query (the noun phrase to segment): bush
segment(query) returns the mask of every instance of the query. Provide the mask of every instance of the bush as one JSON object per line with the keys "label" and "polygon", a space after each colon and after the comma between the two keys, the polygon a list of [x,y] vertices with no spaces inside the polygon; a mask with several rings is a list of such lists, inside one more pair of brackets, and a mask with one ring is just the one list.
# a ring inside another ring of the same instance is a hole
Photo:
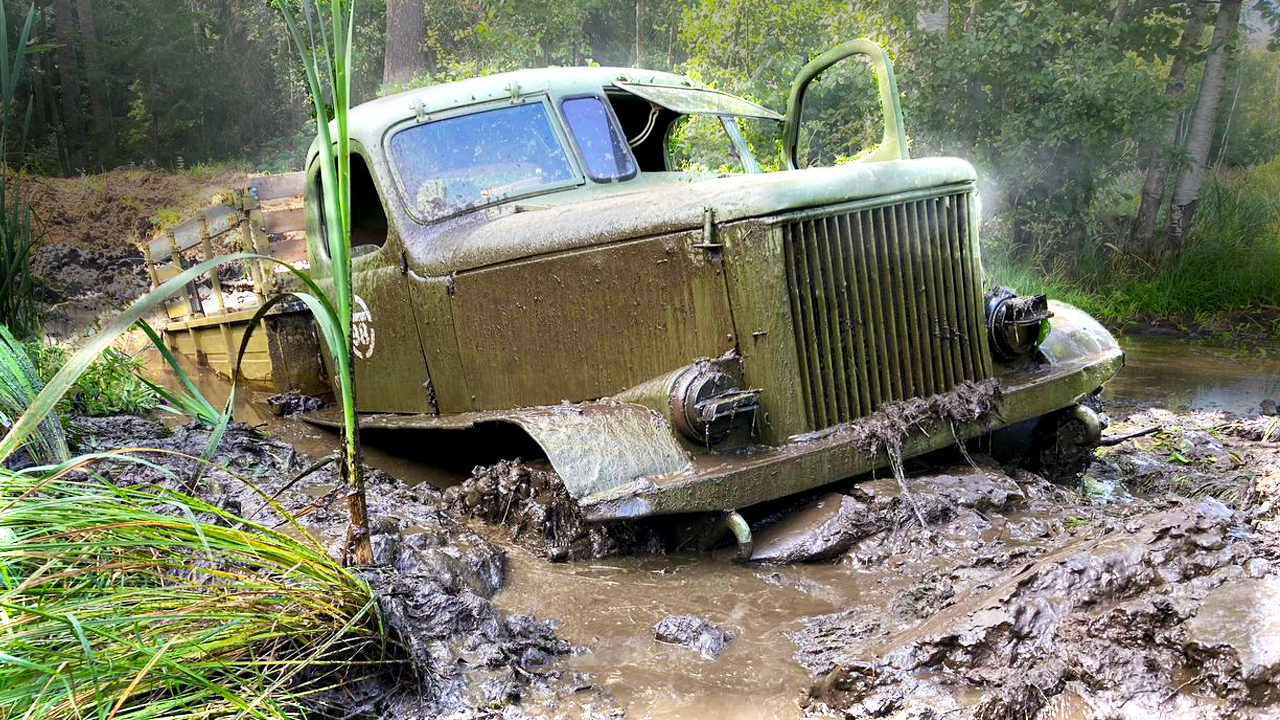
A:
{"label": "bush", "polygon": [[1151,260],[1124,252],[1108,238],[1123,221],[1107,217],[1095,219],[1088,243],[1069,251],[1040,249],[1026,261],[1013,261],[999,220],[989,223],[983,249],[989,284],[1007,285],[1025,293],[1047,292],[1052,297],[1076,304],[1103,319],[1118,322],[1140,317],[1200,317],[1221,312],[1280,304],[1280,158],[1265,164],[1220,175],[1207,185],[1197,212],[1196,225],[1181,254],[1164,265],[1154,266]]}
{"label": "bush", "polygon": [[[153,409],[159,404],[159,396],[137,376],[145,368],[145,362],[139,357],[109,346],[77,380],[58,405],[59,415],[72,415],[102,416],[120,414],[141,414]],[[42,381],[47,382],[65,363],[72,349],[65,345],[38,341],[29,344],[29,353],[35,361]]]}

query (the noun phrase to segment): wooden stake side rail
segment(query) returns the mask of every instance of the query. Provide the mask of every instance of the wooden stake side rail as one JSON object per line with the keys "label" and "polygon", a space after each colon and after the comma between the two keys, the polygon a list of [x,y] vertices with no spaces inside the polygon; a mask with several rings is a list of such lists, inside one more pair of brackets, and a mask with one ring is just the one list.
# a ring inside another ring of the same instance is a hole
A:
{"label": "wooden stake side rail", "polygon": [[[191,219],[141,244],[152,289],[175,277],[192,264],[216,257],[213,240],[238,230],[239,237],[233,239],[238,250],[273,256],[291,262],[306,258],[305,241],[293,239],[271,242],[272,235],[305,230],[305,215],[301,202],[304,180],[303,173],[249,178],[245,186],[237,190],[227,204],[210,207]],[[197,362],[228,376],[233,373],[232,360],[252,316],[265,299],[274,292],[275,267],[267,261],[246,262],[246,268],[253,287],[253,302],[247,306],[228,308],[223,285],[215,270],[202,275],[165,303],[168,321],[163,331],[172,350],[195,358]],[[272,373],[265,328],[260,328],[253,335],[241,367],[243,378],[252,381],[271,381]],[[297,199],[284,209],[263,209],[262,202]],[[207,297],[201,295],[201,288],[209,288]],[[187,256],[197,256],[193,263]]]}

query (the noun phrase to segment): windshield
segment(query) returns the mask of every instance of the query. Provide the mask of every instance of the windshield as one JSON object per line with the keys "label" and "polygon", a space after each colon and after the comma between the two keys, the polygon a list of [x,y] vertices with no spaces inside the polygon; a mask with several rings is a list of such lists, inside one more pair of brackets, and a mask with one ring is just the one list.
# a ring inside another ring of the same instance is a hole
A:
{"label": "windshield", "polygon": [[403,130],[391,138],[390,149],[404,191],[416,215],[425,220],[442,218],[464,210],[534,193],[547,188],[566,184],[578,178],[541,102],[521,104],[430,122]]}

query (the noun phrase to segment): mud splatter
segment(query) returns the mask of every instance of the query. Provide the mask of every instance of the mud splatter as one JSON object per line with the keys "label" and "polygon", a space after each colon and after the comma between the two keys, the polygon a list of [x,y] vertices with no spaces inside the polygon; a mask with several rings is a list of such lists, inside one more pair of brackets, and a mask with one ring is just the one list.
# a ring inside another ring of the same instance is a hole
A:
{"label": "mud splatter", "polygon": [[558,475],[547,466],[527,464],[517,460],[476,468],[466,481],[444,491],[445,506],[459,514],[506,527],[512,540],[553,561],[592,559],[614,555],[663,552],[666,544],[651,523],[646,521],[591,523],[585,521],[577,504],[569,495]]}

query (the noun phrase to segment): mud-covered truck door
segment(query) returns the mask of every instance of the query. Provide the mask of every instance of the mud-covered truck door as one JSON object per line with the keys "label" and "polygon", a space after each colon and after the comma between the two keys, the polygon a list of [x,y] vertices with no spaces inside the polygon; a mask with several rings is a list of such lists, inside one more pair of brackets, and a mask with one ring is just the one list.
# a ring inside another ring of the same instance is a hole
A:
{"label": "mud-covered truck door", "polygon": [[[362,405],[390,412],[420,413],[434,411],[427,370],[409,292],[402,241],[393,224],[389,223],[383,188],[363,146],[353,142],[351,173],[353,297],[352,337],[356,393]],[[309,256],[313,273],[327,290],[331,289],[326,225],[320,195],[319,163],[314,160],[308,170],[306,196]]]}

